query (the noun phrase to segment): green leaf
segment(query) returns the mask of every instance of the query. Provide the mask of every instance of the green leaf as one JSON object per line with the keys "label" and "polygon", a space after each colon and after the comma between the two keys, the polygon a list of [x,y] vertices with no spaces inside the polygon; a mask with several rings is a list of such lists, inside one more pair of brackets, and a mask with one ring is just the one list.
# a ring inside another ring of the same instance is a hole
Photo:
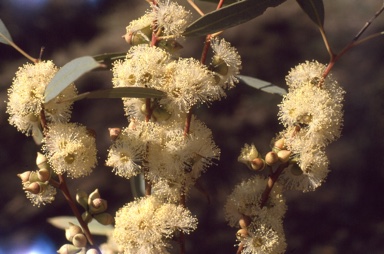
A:
{"label": "green leaf", "polygon": [[4,23],[3,23],[1,19],[0,20],[0,43],[8,44],[10,43],[6,40],[8,40],[12,42],[12,39],[10,34]]}
{"label": "green leaf", "polygon": [[218,10],[213,11],[198,19],[188,26],[186,30],[183,35],[186,36],[201,36],[214,33],[246,22],[263,14],[265,10],[269,7],[274,7],[280,5],[287,0],[244,0],[226,6]]}
{"label": "green leaf", "polygon": [[125,59],[127,54],[126,52],[119,52],[115,53],[106,53],[94,56],[92,57],[98,62],[106,66],[106,68],[111,69],[113,65],[113,64],[116,60]]}
{"label": "green leaf", "polygon": [[45,103],[47,103],[61,93],[65,88],[71,84],[81,76],[87,72],[96,68],[101,67],[99,63],[95,61],[93,57],[87,56],[77,58],[69,62],[62,67],[55,75],[47,86],[45,90]]}
{"label": "green leaf", "polygon": [[269,82],[264,81],[256,78],[242,75],[237,75],[237,76],[241,82],[245,83],[247,85],[265,92],[273,94],[277,94],[282,96],[286,94],[287,92],[286,90]]}
{"label": "green leaf", "polygon": [[323,1],[321,0],[296,0],[299,5],[303,10],[310,18],[313,22],[317,24],[318,26],[323,27],[324,23],[324,8]]}
{"label": "green leaf", "polygon": [[118,88],[113,88],[93,91],[80,94],[74,97],[62,102],[72,101],[76,101],[81,100],[86,98],[89,99],[112,98],[122,98],[126,97],[135,98],[160,98],[164,96],[164,92],[152,88],[134,87],[116,87]]}
{"label": "green leaf", "polygon": [[[69,223],[72,223],[76,225],[80,225],[79,224],[76,218],[77,217],[71,216],[56,216],[58,217],[47,218],[48,222],[52,225],[60,229],[64,230],[69,227]],[[113,226],[109,225],[103,225],[94,220],[92,220],[88,225],[89,228],[92,234],[99,235],[107,235],[113,231]]]}

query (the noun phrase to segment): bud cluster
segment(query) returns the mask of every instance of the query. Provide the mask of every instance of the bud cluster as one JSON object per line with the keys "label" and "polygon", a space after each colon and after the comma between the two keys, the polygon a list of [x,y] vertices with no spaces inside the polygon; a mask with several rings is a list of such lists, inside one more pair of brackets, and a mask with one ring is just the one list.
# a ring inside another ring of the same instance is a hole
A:
{"label": "bud cluster", "polygon": [[38,206],[47,204],[52,202],[56,193],[56,189],[49,184],[49,181],[53,172],[49,165],[48,165],[46,157],[42,154],[38,152],[36,160],[36,164],[39,169],[34,171],[26,171],[18,175],[22,182],[23,188],[25,191],[27,196],[33,204]]}

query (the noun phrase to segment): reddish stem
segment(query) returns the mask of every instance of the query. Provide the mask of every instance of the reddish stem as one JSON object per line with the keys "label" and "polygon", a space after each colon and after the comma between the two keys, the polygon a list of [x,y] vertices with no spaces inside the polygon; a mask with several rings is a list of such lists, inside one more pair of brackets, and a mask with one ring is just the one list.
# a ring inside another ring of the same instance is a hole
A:
{"label": "reddish stem", "polygon": [[[65,179],[63,175],[59,174],[58,176],[59,180],[58,185],[57,187],[61,190],[63,194],[73,213],[77,219],[79,223],[82,228],[85,235],[90,245],[94,248],[100,253],[101,253],[98,249],[98,247],[94,245],[93,237],[92,236],[88,227],[87,223],[85,223],[76,205],[71,196],[66,183]],[[56,185],[57,185],[57,182],[51,181],[51,184]]]}

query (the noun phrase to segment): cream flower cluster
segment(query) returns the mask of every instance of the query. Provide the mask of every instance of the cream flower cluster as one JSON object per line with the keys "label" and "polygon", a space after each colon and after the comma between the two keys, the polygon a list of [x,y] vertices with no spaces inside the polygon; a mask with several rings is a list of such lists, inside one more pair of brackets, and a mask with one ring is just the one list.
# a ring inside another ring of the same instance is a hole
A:
{"label": "cream flower cluster", "polygon": [[27,63],[18,70],[8,93],[7,113],[10,115],[9,120],[10,124],[15,126],[19,131],[27,135],[30,135],[34,126],[38,126],[40,123],[40,115],[42,110],[44,109],[45,116],[47,121],[58,123],[68,122],[71,114],[72,101],[57,103],[73,97],[77,94],[74,84],[70,85],[55,98],[47,104],[44,104],[44,93],[46,87],[59,69],[50,61],[41,61],[35,64]]}
{"label": "cream flower cluster", "polygon": [[151,254],[160,253],[169,253],[166,249],[170,247],[166,240],[167,238],[171,238],[175,232],[191,233],[197,226],[197,219],[184,207],[169,203],[164,203],[152,195],[143,198],[137,199],[121,208],[117,213],[115,219],[115,229],[113,233],[113,237],[116,242],[124,251],[124,253]]}
{"label": "cream flower cluster", "polygon": [[126,115],[136,119],[143,119],[148,110],[152,110],[154,119],[158,121],[167,120],[172,117],[176,117],[189,112],[192,106],[204,103],[209,103],[225,96],[225,89],[233,87],[236,80],[235,75],[239,72],[241,61],[235,49],[222,39],[219,43],[215,38],[212,44],[216,59],[221,59],[225,68],[218,72],[211,71],[204,65],[192,58],[181,58],[176,60],[172,58],[171,54],[159,47],[152,47],[147,44],[143,44],[131,47],[127,55],[126,60],[117,62],[112,69],[113,73],[113,81],[114,87],[142,87],[153,88],[164,92],[166,96],[157,101],[153,101],[150,109],[147,109],[144,100],[127,98],[123,99]]}
{"label": "cream flower cluster", "polygon": [[241,228],[237,233],[238,239],[243,247],[243,253],[255,254],[258,253],[284,253],[286,247],[284,231],[282,224],[282,220],[286,210],[285,200],[282,195],[282,187],[278,184],[274,185],[266,204],[260,209],[260,202],[264,190],[268,180],[258,175],[237,185],[228,198],[225,207],[225,211],[226,219],[230,226],[235,227],[245,218],[250,220],[239,224]]}
{"label": "cream flower cluster", "polygon": [[308,61],[297,66],[291,70],[286,79],[289,91],[279,106],[279,118],[281,122],[286,128],[280,135],[284,140],[284,146],[293,153],[293,157],[299,166],[292,165],[283,171],[282,178],[285,182],[285,187],[305,191],[313,190],[319,187],[327,175],[329,163],[324,151],[325,147],[336,139],[340,137],[343,120],[343,107],[342,103],[345,92],[329,74],[326,78],[322,76],[326,66],[315,61],[310,62]]}
{"label": "cream flower cluster", "polygon": [[163,92],[164,96],[157,99],[123,98],[124,111],[130,123],[128,127],[122,129],[109,149],[106,165],[111,167],[116,174],[127,179],[140,174],[144,176],[146,182],[151,184],[151,194],[126,205],[116,215],[116,226],[113,236],[118,245],[124,248],[124,253],[168,253],[169,243],[165,240],[178,231],[187,233],[195,229],[197,222],[186,208],[176,206],[187,193],[204,171],[220,157],[220,149],[215,145],[211,132],[208,127],[191,114],[192,107],[202,104],[208,104],[225,96],[225,90],[232,88],[239,81],[235,78],[241,67],[241,61],[236,49],[223,39],[211,39],[212,63],[208,66],[193,58],[175,57],[181,47],[175,40],[181,36],[188,24],[190,13],[177,3],[167,0],[160,0],[145,15],[127,25],[126,41],[132,45],[123,61],[115,62],[112,70],[114,87],[133,87],[152,88]]}

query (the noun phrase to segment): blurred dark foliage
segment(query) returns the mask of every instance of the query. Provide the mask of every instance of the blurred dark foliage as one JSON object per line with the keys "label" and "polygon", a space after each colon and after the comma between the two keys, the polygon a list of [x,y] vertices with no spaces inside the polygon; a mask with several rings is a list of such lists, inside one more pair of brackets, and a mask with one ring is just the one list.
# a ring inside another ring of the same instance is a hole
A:
{"label": "blurred dark foliage", "polygon": [[[286,194],[288,209],[284,223],[288,246],[287,253],[384,253],[384,204],[381,194],[384,190],[383,150],[383,106],[384,55],[383,38],[378,38],[352,50],[336,65],[333,75],[347,91],[345,105],[345,125],[341,139],[332,144],[327,151],[331,162],[331,172],[326,182],[315,192],[308,193],[290,192]],[[198,190],[192,190],[187,202],[188,206],[199,219],[199,228],[187,238],[188,253],[235,253],[235,229],[228,227],[223,216],[223,207],[227,196],[237,184],[253,174],[236,160],[243,143],[254,143],[261,152],[268,152],[270,139],[283,128],[277,121],[277,105],[282,98],[264,93],[241,84],[229,92],[226,99],[197,109],[196,113],[212,130],[218,146],[222,149],[221,160],[207,171],[198,182],[210,195],[210,203]],[[128,50],[128,46],[121,38],[129,21],[140,16],[146,8],[144,0],[59,1],[2,0],[0,4],[0,16],[18,45],[33,56],[38,57],[41,46],[45,47],[42,59],[53,59],[59,66],[74,58],[85,55]],[[223,34],[239,51],[243,60],[242,74],[258,77],[284,87],[284,77],[290,69],[298,63],[314,59],[326,63],[328,56],[317,29],[293,1],[289,2],[242,26],[228,30]],[[10,253],[13,248],[30,245],[38,236],[44,235],[58,248],[66,242],[64,232],[49,225],[45,220],[49,217],[72,214],[59,192],[53,204],[38,208],[32,206],[23,193],[17,173],[35,169],[34,162],[36,153],[39,149],[32,140],[17,132],[15,128],[8,125],[5,104],[1,103],[0,164],[1,168],[0,253]],[[75,103],[73,120],[85,124],[96,131],[98,140],[99,165],[90,177],[68,181],[71,188],[79,188],[91,193],[97,187],[109,203],[109,211],[113,213],[124,204],[133,199],[128,181],[114,175],[104,164],[106,152],[110,144],[107,127],[122,127],[127,125],[119,100],[85,100]],[[339,51],[372,15],[380,5],[379,1],[342,1],[326,1],[326,27],[331,43]],[[15,71],[26,61],[14,49],[0,44],[0,87],[1,101],[6,101],[6,91],[10,84]],[[110,86],[111,74],[107,72],[93,72],[78,81],[79,91]],[[203,38],[193,39],[191,45],[185,40],[182,56],[199,56]],[[368,33],[384,30],[384,18],[380,16]],[[343,10],[346,5],[355,15]]]}

